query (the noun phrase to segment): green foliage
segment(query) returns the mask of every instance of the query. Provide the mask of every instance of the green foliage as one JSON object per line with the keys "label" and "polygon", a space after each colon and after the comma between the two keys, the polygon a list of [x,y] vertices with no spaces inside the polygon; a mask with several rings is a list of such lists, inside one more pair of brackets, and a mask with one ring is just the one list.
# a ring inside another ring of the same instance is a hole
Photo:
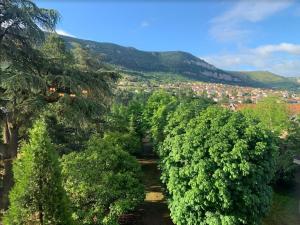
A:
{"label": "green foliage", "polygon": [[257,118],[264,124],[266,128],[270,129],[278,135],[279,135],[284,131],[288,129],[289,125],[289,116],[287,104],[284,102],[279,98],[274,96],[270,97],[267,97],[258,102],[254,108],[246,108],[244,111],[247,115],[256,117]]}
{"label": "green foliage", "polygon": [[273,135],[260,124],[254,120],[246,117],[242,114],[219,108],[212,107],[208,109],[190,121],[186,129],[186,133],[179,134],[170,139],[166,139],[167,142],[165,146],[169,146],[170,153],[162,159],[162,172],[168,179],[164,179],[169,195],[169,206],[174,223],[178,225],[208,225],[225,224],[229,225],[240,224],[260,224],[260,220],[267,213],[271,200],[272,189],[269,184],[273,176],[274,172],[276,148]]}
{"label": "green foliage", "polygon": [[297,90],[299,86],[296,81],[289,78],[285,77],[266,71],[243,71],[241,72],[237,72],[242,78],[245,77],[245,78],[254,81],[252,82],[256,82],[261,85],[259,86],[271,88],[275,88],[290,89]]}
{"label": "green foliage", "polygon": [[89,123],[84,126],[77,126],[70,122],[69,118],[63,116],[58,114],[52,104],[46,108],[42,114],[47,124],[49,134],[53,142],[56,146],[57,152],[61,155],[74,151],[78,151],[82,150],[88,140],[90,135],[96,132],[96,125]]}
{"label": "green foliage", "polygon": [[[79,127],[85,128],[92,123],[98,122],[110,103],[110,99],[114,83],[117,78],[117,73],[110,71],[104,71],[99,69],[100,65],[97,69],[88,67],[82,69],[81,65],[77,63],[70,51],[66,47],[64,42],[58,37],[54,35],[49,35],[45,43],[40,49],[40,57],[36,61],[41,61],[39,65],[31,70],[19,70],[12,66],[2,71],[0,81],[0,100],[2,104],[11,114],[11,123],[16,127],[25,126],[29,126],[31,119],[47,106],[56,114],[59,120],[68,120],[68,124]],[[55,92],[50,92],[49,88],[55,88]],[[86,94],[82,93],[86,90]]]}
{"label": "green foliage", "polygon": [[142,137],[144,133],[143,114],[144,102],[147,98],[142,95],[136,94],[135,95],[126,97],[122,96],[118,96],[119,99],[111,106],[111,110],[106,119],[108,125],[108,129],[112,131],[127,132],[134,130],[138,136]]}
{"label": "green foliage", "polygon": [[165,136],[164,133],[164,127],[166,126],[167,122],[168,115],[174,110],[179,103],[176,97],[175,97],[168,93],[164,91],[155,91],[149,98],[146,104],[143,112],[144,120],[148,129],[150,129],[150,132],[155,143],[156,144],[157,144],[163,140]]}
{"label": "green foliage", "polygon": [[182,82],[186,82],[190,81],[197,80],[197,79],[190,78],[185,76],[181,74],[164,72],[146,72],[139,74],[138,78],[140,78],[140,81],[146,82],[147,80],[153,83],[158,85],[162,83],[169,83]]}
{"label": "green foliage", "polygon": [[278,182],[288,183],[292,181],[294,177],[295,173],[295,172],[298,167],[293,161],[295,157],[295,156],[299,156],[300,152],[300,130],[299,121],[297,120],[295,121],[291,121],[289,127],[284,135],[283,135],[278,139],[279,151],[277,162],[277,168],[275,176],[275,181]]}
{"label": "green foliage", "polygon": [[131,131],[133,127],[134,129],[134,130],[141,139],[144,135],[145,131],[145,126],[143,118],[143,110],[145,106],[145,103],[148,98],[142,94],[136,94],[133,99],[128,103],[128,107],[130,114],[129,120],[130,124],[129,126]]}
{"label": "green foliage", "polygon": [[[172,146],[168,142],[172,142],[172,138],[185,133],[186,130],[191,119],[192,119],[199,115],[205,109],[209,106],[215,104],[212,100],[205,98],[195,98],[197,99],[190,98],[181,99],[181,102],[173,112],[169,114],[167,124],[164,128],[165,140],[160,144],[159,149],[159,155],[163,160],[171,151]],[[166,173],[161,179],[166,179]]]}
{"label": "green foliage", "polygon": [[115,132],[108,132],[104,134],[104,136],[103,140],[112,145],[120,148],[130,153],[131,154],[137,153],[142,147],[141,145],[141,141],[137,134],[133,131],[127,133]]}
{"label": "green foliage", "polygon": [[89,142],[85,151],[78,153],[72,153],[63,157],[62,160],[64,180],[64,185],[72,203],[74,212],[73,217],[79,224],[89,224],[87,225],[97,224],[101,225],[103,224],[116,225],[120,215],[129,211],[134,210],[136,206],[144,200],[144,189],[140,182],[141,169],[135,158],[119,147],[110,143],[106,140],[94,136]]}
{"label": "green foliage", "polygon": [[21,152],[14,164],[14,171],[15,185],[10,194],[10,199],[11,205],[3,221],[5,225],[37,224],[66,225],[72,224],[71,217],[68,207],[69,207],[67,198],[64,190],[62,186],[60,166],[58,160],[58,156],[46,130],[45,122],[41,121],[37,121],[30,132],[30,141],[22,146]]}
{"label": "green foliage", "polygon": [[299,129],[299,121],[292,121],[290,117],[287,104],[278,98],[276,97],[268,97],[256,104],[256,107],[252,108],[245,109],[243,113],[249,116],[254,117],[259,119],[266,128],[271,130],[277,137],[276,142],[279,147],[276,170],[276,175],[274,178],[274,182],[287,182],[291,181],[294,175],[295,167],[293,162],[293,158],[300,152],[299,148],[300,142],[299,137],[300,133]]}
{"label": "green foliage", "polygon": [[110,130],[121,132],[126,132],[130,130],[130,122],[129,120],[131,116],[131,113],[126,105],[122,104],[116,104],[116,103],[111,106],[111,109],[106,118],[107,124],[107,128]]}
{"label": "green foliage", "polygon": [[164,134],[172,136],[184,133],[185,130],[190,120],[200,114],[202,110],[206,109],[206,108],[214,103],[211,99],[198,97],[200,98],[186,98],[180,101],[180,103],[176,109],[170,114],[168,119],[168,123],[165,128],[164,130]]}
{"label": "green foliage", "polygon": [[299,84],[294,80],[270,73],[270,72],[255,71],[251,72],[242,72],[224,71],[214,67],[203,60],[186,52],[175,51],[165,52],[148,52],[129,47],[125,47],[110,43],[102,43],[74,38],[68,37],[63,37],[71,47],[73,43],[78,43],[89,48],[94,53],[101,56],[105,62],[117,66],[126,74],[130,75],[130,79],[142,82],[144,84],[148,82],[159,85],[162,82],[170,83],[177,82],[201,81],[219,83],[217,82],[248,86],[261,87],[271,87],[298,90]]}
{"label": "green foliage", "polygon": [[58,13],[54,10],[39,8],[33,1],[27,0],[3,0],[0,4],[0,51],[1,57],[0,62],[3,60],[13,62],[19,67],[29,67],[25,64],[35,64],[36,53],[33,46],[44,40],[44,32],[42,29],[53,31],[59,18]]}
{"label": "green foliage", "polygon": [[[40,64],[32,70],[19,70],[12,66],[5,69],[2,73],[0,79],[0,99],[1,105],[5,107],[9,113],[10,122],[13,127],[17,127],[24,131],[26,136],[26,127],[31,126],[31,121],[44,110],[50,112],[60,126],[61,129],[66,131],[71,139],[65,138],[70,143],[76,143],[73,137],[78,137],[78,142],[97,129],[95,124],[99,122],[110,104],[110,100],[114,83],[118,76],[113,72],[106,71],[101,70],[101,65],[91,67],[87,65],[83,67],[66,47],[64,41],[55,35],[48,35],[46,42],[40,48],[40,54],[37,60]],[[68,152],[72,146],[67,146],[68,149],[60,149],[61,152]],[[62,138],[51,135],[52,138],[56,140]],[[50,88],[55,88],[55,91],[49,91]],[[80,148],[78,143],[76,149]],[[68,145],[66,142],[61,144]]]}

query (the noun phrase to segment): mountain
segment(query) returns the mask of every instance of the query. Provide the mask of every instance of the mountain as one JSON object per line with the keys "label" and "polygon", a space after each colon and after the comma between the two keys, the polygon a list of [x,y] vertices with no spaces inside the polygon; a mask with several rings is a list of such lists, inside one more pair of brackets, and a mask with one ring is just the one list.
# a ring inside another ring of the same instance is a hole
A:
{"label": "mountain", "polygon": [[215,82],[221,82],[239,84],[244,84],[244,79],[240,79],[239,76],[229,72],[224,71],[213,66],[203,60],[188,53],[179,51],[159,52],[151,52],[143,51],[130,47],[124,47],[116,44],[91,41],[63,36],[62,37],[70,47],[73,42],[78,43],[87,48],[93,53],[100,55],[105,62],[115,65],[121,69],[142,72],[158,72],[179,74],[183,76],[187,79]]}
{"label": "mountain", "polygon": [[208,82],[222,83],[246,86],[276,88],[290,88],[297,89],[299,85],[296,81],[267,72],[260,71],[246,72],[239,72],[227,71],[220,69],[189,53],[180,51],[154,52],[156,51],[142,51],[132,47],[126,47],[111,43],[97,42],[64,36],[60,36],[66,41],[67,45],[71,48],[73,42],[78,43],[87,48],[94,54],[100,56],[104,62],[114,65],[120,70],[124,71],[129,74],[136,77],[145,79],[168,80],[187,80],[192,80]]}
{"label": "mountain", "polygon": [[281,76],[268,71],[242,71],[238,72],[232,72],[240,76],[244,76],[251,80],[264,85],[264,87],[273,88],[280,88],[291,89],[295,90],[299,88],[299,84],[296,78],[290,78]]}

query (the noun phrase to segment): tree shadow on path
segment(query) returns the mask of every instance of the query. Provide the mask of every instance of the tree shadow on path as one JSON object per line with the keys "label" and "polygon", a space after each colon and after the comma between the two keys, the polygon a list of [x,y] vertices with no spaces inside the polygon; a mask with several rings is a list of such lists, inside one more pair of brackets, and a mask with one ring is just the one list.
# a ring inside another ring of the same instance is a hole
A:
{"label": "tree shadow on path", "polygon": [[143,182],[145,186],[146,193],[146,197],[144,203],[140,206],[140,211],[142,211],[142,221],[143,225],[174,225],[170,218],[169,212],[166,201],[161,184],[160,177],[161,174],[158,168],[158,160],[156,156],[153,151],[153,148],[150,142],[146,139],[144,139],[142,152],[138,160],[141,165],[143,173]]}

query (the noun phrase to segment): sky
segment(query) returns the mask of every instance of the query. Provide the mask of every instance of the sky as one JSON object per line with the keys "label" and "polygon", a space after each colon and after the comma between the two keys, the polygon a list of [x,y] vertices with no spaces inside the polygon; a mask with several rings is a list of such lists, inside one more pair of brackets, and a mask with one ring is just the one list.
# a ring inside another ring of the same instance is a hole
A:
{"label": "sky", "polygon": [[103,42],[110,42],[147,51],[186,51],[224,70],[267,70],[285,76],[300,76],[300,1],[295,0],[175,0],[64,0],[36,0],[37,6],[55,9],[61,14],[61,19],[57,27],[57,33],[79,38]]}

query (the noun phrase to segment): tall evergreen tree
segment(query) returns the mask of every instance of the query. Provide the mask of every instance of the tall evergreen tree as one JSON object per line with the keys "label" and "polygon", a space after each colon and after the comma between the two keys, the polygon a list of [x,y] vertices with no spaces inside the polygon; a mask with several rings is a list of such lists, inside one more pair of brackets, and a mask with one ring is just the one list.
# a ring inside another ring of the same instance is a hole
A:
{"label": "tall evergreen tree", "polygon": [[27,69],[22,70],[12,67],[6,69],[0,78],[0,104],[6,110],[3,111],[3,128],[5,148],[2,148],[3,158],[6,159],[5,164],[5,172],[3,180],[3,188],[0,188],[0,208],[7,208],[8,204],[7,196],[12,184],[11,159],[16,158],[20,137],[20,130],[31,125],[30,121],[40,114],[42,109],[49,106],[53,112],[57,114],[67,124],[71,124],[78,127],[85,127],[92,122],[95,124],[99,120],[109,101],[111,94],[112,85],[116,77],[116,73],[108,71],[104,68],[104,71],[97,67],[81,67],[78,62],[72,54],[66,47],[64,42],[57,36],[52,35],[47,38],[45,43],[39,50],[40,62],[37,67],[33,66],[31,72]]}
{"label": "tall evergreen tree", "polygon": [[29,0],[1,0],[0,3],[0,53],[1,56],[0,61],[5,60],[19,62],[21,67],[30,61],[32,62],[35,52],[33,46],[38,42],[44,41],[44,33],[42,29],[53,31],[59,18],[58,13],[54,10],[46,9],[37,7],[33,1]]}
{"label": "tall evergreen tree", "polygon": [[38,224],[39,225],[68,225],[72,224],[71,217],[68,209],[67,198],[64,190],[62,186],[61,175],[61,171],[56,150],[49,137],[44,120],[38,120],[30,132],[30,141],[23,146],[17,160],[16,160],[13,168],[15,181],[15,185],[10,194],[10,200],[11,204],[9,209],[4,218],[4,225]]}
{"label": "tall evergreen tree", "polygon": [[[41,43],[44,39],[44,34],[43,29],[53,31],[59,18],[58,13],[54,10],[45,9],[37,7],[31,0],[1,0],[0,3],[0,89],[1,96],[0,103],[1,104],[0,117],[3,126],[3,145],[0,146],[0,153],[4,159],[3,164],[4,169],[3,184],[0,188],[0,209],[6,209],[8,205],[8,193],[13,183],[12,172],[12,159],[16,156],[18,145],[20,122],[19,118],[12,118],[21,108],[28,115],[28,107],[24,106],[25,102],[32,104],[31,100],[29,101],[28,95],[35,91],[36,87],[41,85],[41,80],[36,76],[32,76],[33,72],[32,68],[36,66],[40,63],[39,52],[34,48],[37,43]],[[17,93],[22,96],[21,99],[16,96]]]}

